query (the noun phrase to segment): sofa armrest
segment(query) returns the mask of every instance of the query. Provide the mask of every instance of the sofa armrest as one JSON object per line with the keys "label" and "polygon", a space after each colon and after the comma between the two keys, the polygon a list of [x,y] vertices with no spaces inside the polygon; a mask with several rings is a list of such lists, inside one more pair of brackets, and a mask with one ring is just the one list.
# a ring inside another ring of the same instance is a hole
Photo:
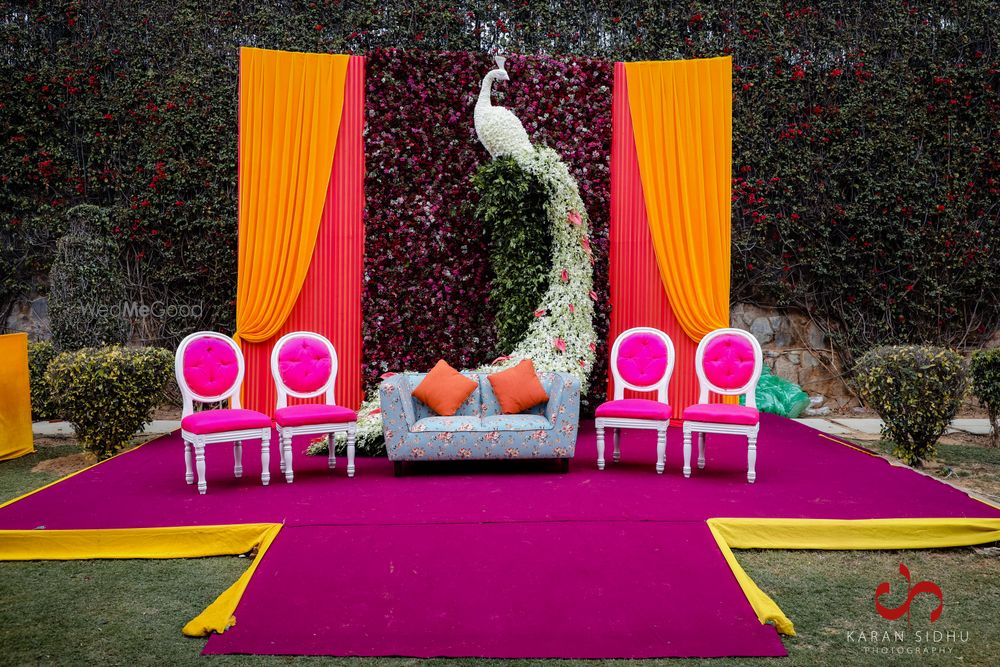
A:
{"label": "sofa armrest", "polygon": [[578,427],[580,411],[580,382],[578,378],[566,373],[556,373],[552,385],[549,400],[546,407],[545,416],[554,429],[559,430],[571,426],[574,430]]}
{"label": "sofa armrest", "polygon": [[383,420],[383,429],[409,430],[416,422],[415,413],[412,402],[409,383],[405,375],[395,375],[383,381],[379,386],[380,407]]}

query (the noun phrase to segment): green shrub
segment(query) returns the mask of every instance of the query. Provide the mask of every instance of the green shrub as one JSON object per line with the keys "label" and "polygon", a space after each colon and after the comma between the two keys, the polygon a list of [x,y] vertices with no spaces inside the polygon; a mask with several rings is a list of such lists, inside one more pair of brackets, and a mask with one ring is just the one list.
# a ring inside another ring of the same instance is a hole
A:
{"label": "green shrub", "polygon": [[967,379],[962,356],[953,350],[929,346],[888,346],[872,349],[863,355],[855,368],[855,379],[860,397],[866,404],[877,412],[884,421],[882,436],[895,444],[893,453],[910,465],[919,466],[922,461],[933,456],[935,444],[955,415],[965,394]]}
{"label": "green shrub", "polygon": [[30,342],[28,347],[29,369],[29,379],[33,422],[58,418],[52,396],[51,389],[45,377],[46,372],[51,362],[58,353],[50,341]]}
{"label": "green shrub", "polygon": [[117,247],[106,233],[107,213],[99,207],[81,204],[68,212],[68,231],[57,243],[56,256],[50,271],[50,285],[49,306],[54,344],[60,350],[71,350],[88,347],[126,343],[128,334],[128,327],[123,311],[126,301],[125,280],[117,255]]}
{"label": "green shrub", "polygon": [[987,411],[991,426],[991,446],[997,446],[1000,442],[1000,434],[997,422],[1000,417],[1000,348],[981,350],[973,354],[970,369],[972,391]]}
{"label": "green shrub", "polygon": [[480,195],[476,216],[482,222],[489,241],[490,263],[494,273],[489,300],[495,316],[499,353],[508,354],[525,334],[546,288],[552,244],[545,208],[547,194],[539,179],[524,170],[510,157],[495,160],[482,165],[473,176],[473,185]]}
{"label": "green shrub", "polygon": [[120,345],[101,348],[88,348],[59,354],[50,364],[46,376],[61,416],[72,424],[83,448],[96,454],[99,459],[107,458],[129,442],[130,438],[152,418],[152,411],[160,402],[165,385],[172,376],[173,356],[166,350],[159,348],[127,348]]}

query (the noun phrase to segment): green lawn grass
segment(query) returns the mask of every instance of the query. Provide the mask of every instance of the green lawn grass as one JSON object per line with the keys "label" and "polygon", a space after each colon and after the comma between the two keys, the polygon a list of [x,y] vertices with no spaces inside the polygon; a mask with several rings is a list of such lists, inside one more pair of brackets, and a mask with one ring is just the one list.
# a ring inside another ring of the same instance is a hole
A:
{"label": "green lawn grass", "polygon": [[[689,661],[716,666],[745,665],[859,665],[885,661],[898,664],[996,664],[1000,649],[996,618],[1000,618],[1000,560],[991,549],[955,549],[947,550],[891,552],[837,552],[737,551],[744,568],[796,624],[798,635],[784,640],[791,659],[732,659]],[[222,557],[201,559],[0,563],[0,664],[139,664],[174,665],[193,664],[248,665],[307,664],[358,667],[425,665],[459,666],[616,665],[631,667],[676,664],[676,660],[598,661],[423,660],[391,658],[286,658],[262,656],[198,656],[206,640],[183,637],[179,629],[236,579],[249,563],[245,558]],[[933,580],[945,594],[945,614],[933,625],[926,618],[933,606],[926,595],[913,601],[911,628],[904,619],[889,622],[876,614],[872,597],[878,582],[891,581],[893,588],[886,604],[897,606],[905,597],[897,566],[905,561],[915,581]],[[16,461],[0,463],[0,502],[50,481],[54,475],[29,472],[39,460],[73,452],[70,447],[54,447]],[[871,655],[858,640],[861,631],[906,631],[906,641],[880,644],[888,648],[941,647],[952,650],[949,654],[914,655],[908,654]],[[952,630],[968,634],[968,642],[914,644],[913,632]]]}

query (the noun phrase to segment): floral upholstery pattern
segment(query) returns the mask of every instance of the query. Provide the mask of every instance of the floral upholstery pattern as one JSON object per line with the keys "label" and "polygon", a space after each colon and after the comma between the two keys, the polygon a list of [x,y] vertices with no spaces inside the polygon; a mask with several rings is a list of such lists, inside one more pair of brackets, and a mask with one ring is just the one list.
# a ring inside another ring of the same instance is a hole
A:
{"label": "floral upholstery pattern", "polygon": [[486,416],[480,421],[484,430],[511,430],[515,431],[530,430],[544,430],[549,429],[551,425],[544,415],[531,414],[527,413],[512,415]]}
{"label": "floral upholstery pattern", "polygon": [[389,458],[395,461],[524,458],[571,458],[574,454],[579,422],[580,383],[573,375],[558,373],[540,373],[539,378],[549,396],[549,401],[519,415],[502,415],[486,374],[466,373],[480,385],[452,418],[437,416],[410,395],[422,378],[420,374],[403,374],[390,377],[380,385],[380,403],[383,419],[383,433]]}
{"label": "floral upholstery pattern", "polygon": [[466,416],[437,416],[435,417],[426,417],[417,421],[410,430],[415,433],[419,432],[468,431],[481,430],[481,422],[479,418]]}

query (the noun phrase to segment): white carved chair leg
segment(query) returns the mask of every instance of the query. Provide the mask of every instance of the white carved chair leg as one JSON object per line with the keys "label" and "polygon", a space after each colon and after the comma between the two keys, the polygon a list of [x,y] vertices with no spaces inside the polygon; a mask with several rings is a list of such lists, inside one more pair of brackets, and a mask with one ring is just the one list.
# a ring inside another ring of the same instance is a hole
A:
{"label": "white carved chair leg", "polygon": [[690,464],[692,444],[691,439],[691,431],[684,427],[683,434],[683,474],[685,478],[689,478],[691,474],[691,468]]}
{"label": "white carved chair leg", "polygon": [[336,465],[336,433],[331,432],[327,434],[328,442],[328,465],[329,469],[335,469]]}
{"label": "white carved chair leg", "polygon": [[284,453],[284,449],[283,445],[284,441],[284,430],[277,430],[277,434],[281,445],[280,449],[281,449],[279,460],[279,466],[281,474],[286,472],[286,459]]}
{"label": "white carved chair leg", "polygon": [[698,469],[704,469],[705,465],[705,454],[706,434],[703,432],[698,432]]}
{"label": "white carved chair leg", "polygon": [[659,474],[663,474],[665,467],[666,445],[666,426],[657,429],[657,455],[656,472]]}
{"label": "white carved chair leg", "polygon": [[353,478],[355,473],[355,435],[356,431],[354,426],[351,426],[347,432],[347,475],[349,478]]}
{"label": "white carved chair leg", "polygon": [[748,435],[748,470],[747,479],[749,483],[753,483],[756,478],[756,473],[755,469],[756,463],[756,447],[757,435],[756,433]]}
{"label": "white carved chair leg", "polygon": [[613,460],[616,464],[619,462],[621,457],[620,450],[620,437],[621,429],[616,427],[613,431]]}
{"label": "white carved chair leg", "polygon": [[192,460],[192,444],[184,440],[185,473],[185,479],[187,484],[192,484],[194,481],[194,476]]}
{"label": "white carved chair leg", "polygon": [[197,485],[199,494],[205,494],[207,491],[207,482],[205,477],[206,473],[205,458],[205,444],[196,442],[193,446],[195,453],[195,463],[197,474]]}
{"label": "white carved chair leg", "polygon": [[294,475],[292,461],[292,434],[288,431],[283,431],[281,438],[281,467],[287,483],[292,483]]}
{"label": "white carved chair leg", "polygon": [[603,470],[605,467],[605,461],[604,457],[605,451],[605,429],[602,423],[597,422],[596,427],[597,459],[597,466],[599,470]]}
{"label": "white carved chair leg", "polygon": [[241,478],[243,473],[242,462],[242,442],[238,440],[234,442],[234,478]]}
{"label": "white carved chair leg", "polygon": [[261,436],[261,458],[262,470],[261,477],[262,485],[267,486],[270,480],[269,464],[270,462],[270,433]]}

